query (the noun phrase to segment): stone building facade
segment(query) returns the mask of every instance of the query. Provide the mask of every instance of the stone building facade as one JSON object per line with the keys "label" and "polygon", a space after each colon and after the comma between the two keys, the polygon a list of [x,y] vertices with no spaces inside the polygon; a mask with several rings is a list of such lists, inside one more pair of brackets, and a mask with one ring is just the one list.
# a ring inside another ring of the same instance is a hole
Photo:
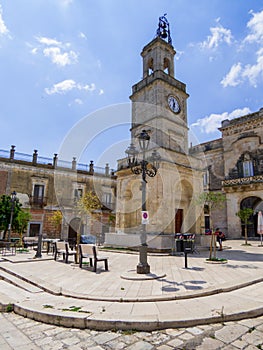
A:
{"label": "stone building facade", "polygon": [[[212,213],[207,213],[208,218],[211,214],[214,224],[223,230],[232,238],[240,238],[244,233],[244,228],[241,224],[239,217],[235,214],[240,210],[246,208],[252,208],[253,214],[249,220],[248,233],[248,237],[258,237],[257,232],[257,219],[258,211],[263,210],[263,107],[259,111],[231,120],[227,120],[223,121],[220,129],[222,136],[220,139],[198,145],[191,148],[190,153],[198,157],[199,154],[204,154],[207,162],[207,166],[204,173],[205,179],[204,188],[209,191],[222,191],[226,196],[226,201],[224,207]],[[207,225],[209,224],[209,220],[207,220]]]}
{"label": "stone building facade", "polygon": [[[115,205],[115,184],[116,178],[113,171],[106,165],[105,169],[94,167],[92,160],[89,165],[82,164],[78,164],[74,158],[72,162],[60,161],[55,153],[54,159],[39,157],[36,149],[32,156],[16,152],[14,146],[12,146],[10,152],[0,150],[0,195],[4,194],[9,195],[14,191],[23,208],[30,210],[31,218],[25,235],[30,236],[38,236],[40,232],[47,237],[66,239],[74,242],[76,239],[77,232],[83,234],[93,234],[103,240],[104,231],[109,231],[109,216],[114,209]],[[95,191],[104,207],[96,214],[97,221],[86,215],[81,214],[76,205],[78,199],[88,191]],[[61,227],[57,227],[49,220],[57,209],[61,212],[63,216]]]}

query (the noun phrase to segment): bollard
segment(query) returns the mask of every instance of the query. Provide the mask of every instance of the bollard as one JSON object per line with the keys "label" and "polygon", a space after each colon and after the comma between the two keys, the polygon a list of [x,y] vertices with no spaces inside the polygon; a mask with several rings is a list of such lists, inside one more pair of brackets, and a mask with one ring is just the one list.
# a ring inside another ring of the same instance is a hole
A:
{"label": "bollard", "polygon": [[191,248],[186,248],[184,249],[185,261],[185,268],[188,268],[187,263],[187,254],[190,253],[191,253]]}

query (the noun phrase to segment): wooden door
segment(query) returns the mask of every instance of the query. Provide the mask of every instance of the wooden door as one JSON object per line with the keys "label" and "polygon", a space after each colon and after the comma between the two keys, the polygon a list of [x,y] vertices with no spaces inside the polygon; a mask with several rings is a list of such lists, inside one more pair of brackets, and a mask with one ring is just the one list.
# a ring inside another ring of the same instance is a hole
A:
{"label": "wooden door", "polygon": [[175,215],[175,233],[181,233],[181,231],[183,220],[183,209],[177,209]]}

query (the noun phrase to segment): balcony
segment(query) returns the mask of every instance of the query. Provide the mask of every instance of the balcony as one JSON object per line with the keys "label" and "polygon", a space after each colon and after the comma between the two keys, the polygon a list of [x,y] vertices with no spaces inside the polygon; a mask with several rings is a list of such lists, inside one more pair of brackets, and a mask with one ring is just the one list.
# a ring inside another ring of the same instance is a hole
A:
{"label": "balcony", "polygon": [[38,197],[30,196],[29,201],[29,202],[31,206],[31,207],[38,208],[42,208],[47,205],[47,197]]}
{"label": "balcony", "polygon": [[251,185],[261,183],[263,183],[263,175],[255,175],[257,176],[242,177],[244,178],[227,179],[222,181],[222,187],[226,188],[227,187],[240,186],[247,185]]}

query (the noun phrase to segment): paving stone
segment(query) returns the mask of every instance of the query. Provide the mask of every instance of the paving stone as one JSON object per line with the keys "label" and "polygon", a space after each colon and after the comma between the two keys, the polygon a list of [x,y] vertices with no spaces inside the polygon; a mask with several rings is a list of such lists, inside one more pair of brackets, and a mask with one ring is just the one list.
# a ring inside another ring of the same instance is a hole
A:
{"label": "paving stone", "polygon": [[93,341],[100,345],[104,344],[114,339],[119,337],[119,335],[118,333],[108,332],[103,332],[93,337]]}
{"label": "paving stone", "polygon": [[258,350],[259,348],[253,345],[249,345],[244,349],[247,350]]}
{"label": "paving stone", "polygon": [[125,348],[128,345],[124,343],[121,339],[121,337],[116,340],[112,340],[114,341],[107,342],[107,347],[109,347],[111,349],[117,350],[121,350]]}
{"label": "paving stone", "polygon": [[44,337],[46,338],[36,339],[35,342],[38,346],[43,346],[49,344],[53,341],[52,337]]}
{"label": "paving stone", "polygon": [[197,346],[195,350],[216,350],[221,349],[222,345],[223,346],[225,345],[220,341],[216,339],[210,338],[204,338],[202,344],[198,346]]}
{"label": "paving stone", "polygon": [[149,336],[145,339],[147,340],[152,344],[156,346],[168,341],[170,338],[170,336],[166,334],[162,333],[156,333],[151,336]]}
{"label": "paving stone", "polygon": [[167,334],[172,336],[175,337],[183,333],[185,331],[181,329],[182,330],[174,329],[166,329],[165,331]]}
{"label": "paving stone", "polygon": [[243,340],[239,339],[235,341],[231,344],[234,346],[239,349],[245,349],[245,346],[249,345],[247,344],[248,343]]}
{"label": "paving stone", "polygon": [[225,326],[219,330],[218,329],[215,333],[215,338],[220,340],[225,343],[228,344],[238,339],[245,334],[248,330],[249,329],[245,326],[240,324],[231,324]]}
{"label": "paving stone", "polygon": [[0,342],[0,346],[1,350],[12,350],[13,348],[8,345],[4,340],[3,344],[1,340]]}
{"label": "paving stone", "polygon": [[18,346],[14,349],[19,350],[26,350],[24,349],[29,350],[40,350],[42,349],[34,344],[27,344],[26,346],[24,345]]}
{"label": "paving stone", "polygon": [[137,333],[129,335],[121,335],[120,338],[124,343],[128,345],[134,343],[140,339],[138,335],[137,337]]}
{"label": "paving stone", "polygon": [[255,330],[250,333],[245,334],[242,338],[242,340],[243,340],[249,344],[256,345],[263,345],[263,341],[262,332],[256,331],[258,330]]}
{"label": "paving stone", "polygon": [[64,331],[65,330],[61,327],[54,327],[56,328],[51,328],[47,330],[46,329],[43,333],[47,336],[54,336]]}
{"label": "paving stone", "polygon": [[24,347],[29,344],[31,343],[30,339],[23,334],[23,333],[19,331],[14,327],[12,331],[8,330],[10,331],[6,332],[3,336],[7,343],[12,347],[14,347],[24,345]]}
{"label": "paving stone", "polygon": [[179,339],[184,340],[184,341],[192,339],[194,336],[193,334],[186,332],[185,332],[179,336]]}
{"label": "paving stone", "polygon": [[174,350],[174,347],[173,347],[166,345],[162,345],[158,347],[157,346],[156,350]]}
{"label": "paving stone", "polygon": [[127,347],[126,350],[149,350],[154,349],[153,345],[150,344],[150,343],[140,340],[142,341],[139,341]]}
{"label": "paving stone", "polygon": [[238,323],[246,326],[249,328],[257,326],[261,324],[263,325],[263,319],[261,316],[260,318],[250,319],[246,319],[238,321]]}
{"label": "paving stone", "polygon": [[199,335],[203,333],[204,331],[204,330],[197,327],[192,327],[190,328],[186,328],[186,331],[194,335]]}
{"label": "paving stone", "polygon": [[70,338],[72,334],[69,330],[65,330],[65,329],[64,327],[64,331],[59,333],[54,336],[54,339],[61,340],[65,338]]}
{"label": "paving stone", "polygon": [[74,336],[71,336],[73,337],[63,339],[61,340],[63,344],[69,345],[72,346],[70,345],[75,345],[79,343],[80,341],[78,337]]}
{"label": "paving stone", "polygon": [[53,341],[49,344],[45,344],[42,348],[41,346],[41,349],[46,350],[60,350],[65,349],[65,345],[60,341]]}
{"label": "paving stone", "polygon": [[38,339],[42,339],[44,335],[45,334],[41,332],[37,333],[33,333],[33,332],[29,334],[26,335],[30,338],[28,339],[31,339],[33,341]]}
{"label": "paving stone", "polygon": [[176,338],[172,340],[167,343],[167,345],[168,345],[175,348],[175,349],[184,343],[183,341],[177,338]]}
{"label": "paving stone", "polygon": [[261,324],[257,326],[257,330],[262,331],[263,331],[263,324]]}

